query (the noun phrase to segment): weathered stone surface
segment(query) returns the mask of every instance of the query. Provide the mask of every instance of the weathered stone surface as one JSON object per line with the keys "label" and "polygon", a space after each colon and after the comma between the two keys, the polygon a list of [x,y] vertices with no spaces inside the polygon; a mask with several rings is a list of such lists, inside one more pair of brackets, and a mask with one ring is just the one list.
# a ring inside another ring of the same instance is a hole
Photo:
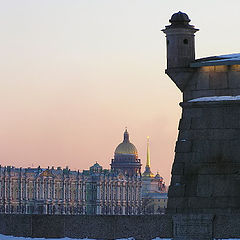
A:
{"label": "weathered stone surface", "polygon": [[159,234],[163,237],[169,237],[172,232],[172,220],[170,216],[168,217],[164,215],[159,215],[161,216],[132,216],[123,216],[122,218],[116,217],[115,218],[115,232],[114,237],[115,239],[119,238],[123,238],[130,237],[134,236],[135,239],[152,239],[159,236]]}
{"label": "weathered stone surface", "polygon": [[182,162],[175,162],[172,168],[172,174],[175,175],[183,175],[184,173],[184,163]]}
{"label": "weathered stone surface", "polygon": [[196,79],[196,83],[197,89],[203,90],[205,89],[209,89],[210,85],[209,84],[209,72],[201,72],[201,74],[197,74]]}
{"label": "weathered stone surface", "polygon": [[32,219],[30,215],[19,215],[5,214],[7,215],[0,214],[0,233],[3,233],[7,235],[21,236],[25,236],[28,237],[32,236],[32,229],[31,225],[32,223]]}
{"label": "weathered stone surface", "polygon": [[184,101],[185,101],[198,98],[208,96],[215,96],[215,90],[211,89],[212,90],[199,90],[191,91],[191,98],[189,99],[185,99],[184,97]]}
{"label": "weathered stone surface", "polygon": [[240,88],[240,72],[238,71],[229,71],[228,74],[229,87],[233,89]]}
{"label": "weathered stone surface", "polygon": [[176,146],[175,152],[184,153],[191,152],[192,148],[192,142],[190,141],[183,140],[181,141],[177,141]]}
{"label": "weathered stone surface", "polygon": [[187,118],[189,119],[180,119],[179,125],[178,129],[180,130],[185,129],[183,130],[187,129],[190,129],[191,119],[192,118]]}
{"label": "weathered stone surface", "polygon": [[32,236],[30,237],[35,237],[55,238],[59,238],[64,236],[64,218],[60,216],[55,216],[45,215],[44,217],[40,215],[32,215]]}
{"label": "weathered stone surface", "polygon": [[240,88],[235,88],[231,89],[231,95],[234,96],[240,95]]}
{"label": "weathered stone surface", "polygon": [[173,216],[173,220],[174,230],[173,234],[174,236],[174,240],[212,240],[213,236],[213,225],[212,227],[213,219],[214,215],[208,214],[189,214],[187,215],[179,214]]}
{"label": "weathered stone surface", "polygon": [[214,220],[213,227],[213,233],[214,237],[218,239],[238,238],[240,237],[239,228],[240,230],[240,215],[234,214],[235,213],[231,214],[217,215]]}
{"label": "weathered stone surface", "polygon": [[209,72],[209,89],[227,89],[228,87],[228,76],[226,72],[220,72],[217,71],[213,72]]}
{"label": "weathered stone surface", "polygon": [[185,185],[178,182],[176,182],[174,186],[171,186],[171,191],[169,191],[169,196],[172,197],[170,196],[179,197],[184,197],[185,193]]}
{"label": "weathered stone surface", "polygon": [[[176,151],[175,156],[174,162],[177,163],[191,162],[192,156],[193,158],[193,154],[192,152],[188,153],[179,153],[177,152]],[[174,167],[171,169],[174,170]]]}
{"label": "weathered stone surface", "polygon": [[149,240],[156,237],[169,238],[173,236],[172,215],[162,215],[118,216],[102,216],[98,215],[92,216],[83,215],[81,216],[33,215],[12,215],[0,214],[0,233],[7,235],[28,237],[45,238],[64,238],[62,237],[79,238],[110,239],[133,237],[140,240]]}
{"label": "weathered stone surface", "polygon": [[93,219],[94,216],[81,216],[83,217],[75,216],[65,216],[64,219],[65,226],[64,227],[64,236],[67,236],[73,238],[96,238],[96,237],[100,239],[110,239],[114,237],[115,229],[114,230],[115,222],[114,216],[96,216],[96,219]]}

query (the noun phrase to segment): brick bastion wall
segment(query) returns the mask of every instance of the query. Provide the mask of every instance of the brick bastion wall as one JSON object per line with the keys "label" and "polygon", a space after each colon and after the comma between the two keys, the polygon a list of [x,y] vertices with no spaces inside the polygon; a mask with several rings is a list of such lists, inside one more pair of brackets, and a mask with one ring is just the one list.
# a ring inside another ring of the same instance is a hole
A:
{"label": "brick bastion wall", "polygon": [[[77,238],[112,239],[127,237],[133,237],[136,239],[142,239],[146,240],[158,237],[179,239],[175,236],[180,234],[175,231],[178,231],[179,223],[174,221],[175,216],[180,216],[182,214],[172,215],[167,214],[163,215],[153,215],[131,216],[68,216],[46,215],[22,215],[0,214],[0,234],[29,237],[60,238],[64,237]],[[212,224],[209,224],[208,229],[212,236],[212,238],[240,238],[240,214],[226,214],[224,215],[215,215],[212,219]],[[186,228],[180,226],[181,234],[185,235],[192,234],[193,226],[197,223],[195,222],[188,221],[188,227]],[[194,226],[194,233],[201,236],[201,230],[199,233],[196,226]],[[191,214],[185,215],[189,218],[191,218]],[[194,219],[194,215],[192,213],[192,219]]]}

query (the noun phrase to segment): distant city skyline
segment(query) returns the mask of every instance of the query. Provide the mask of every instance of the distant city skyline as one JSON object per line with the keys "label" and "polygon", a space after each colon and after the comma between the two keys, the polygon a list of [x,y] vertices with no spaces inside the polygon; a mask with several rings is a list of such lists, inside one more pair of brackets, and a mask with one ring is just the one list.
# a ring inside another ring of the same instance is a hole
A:
{"label": "distant city skyline", "polygon": [[181,94],[164,72],[166,65],[165,35],[160,31],[166,26],[172,14],[179,11],[186,12],[191,20],[191,24],[200,29],[196,34],[196,58],[200,57],[239,52],[240,35],[236,30],[239,26],[239,12],[240,2],[236,0],[224,1],[218,0],[195,2],[189,0],[164,2],[155,0],[123,0],[119,1],[101,0],[56,0],[48,1],[12,0],[6,1],[0,0],[1,65],[0,78],[0,102],[1,116],[0,121],[1,145],[0,164],[27,167],[67,166],[71,169],[88,169],[96,160],[105,168],[109,168],[116,147],[122,140],[122,135],[127,125],[130,136],[130,140],[136,147],[144,168],[146,161],[147,136],[150,136],[151,169],[155,174],[158,170],[168,186],[170,179],[171,166],[174,156],[174,150],[181,110],[178,104],[181,100]]}

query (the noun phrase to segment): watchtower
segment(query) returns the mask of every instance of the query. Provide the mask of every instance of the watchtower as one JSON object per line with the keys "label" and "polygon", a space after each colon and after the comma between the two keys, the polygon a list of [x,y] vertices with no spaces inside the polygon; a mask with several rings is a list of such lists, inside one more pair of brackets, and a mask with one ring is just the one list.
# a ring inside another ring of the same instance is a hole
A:
{"label": "watchtower", "polygon": [[195,43],[194,34],[199,30],[194,28],[194,26],[189,24],[190,20],[187,14],[180,12],[173,14],[169,22],[172,24],[168,26],[162,31],[166,34],[167,52],[167,69],[188,67],[191,62],[195,60]]}

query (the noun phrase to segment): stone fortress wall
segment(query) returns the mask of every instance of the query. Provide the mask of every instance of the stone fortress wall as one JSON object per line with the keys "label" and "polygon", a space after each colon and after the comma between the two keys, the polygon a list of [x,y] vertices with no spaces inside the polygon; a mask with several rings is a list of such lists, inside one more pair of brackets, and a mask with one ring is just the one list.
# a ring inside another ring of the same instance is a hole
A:
{"label": "stone fortress wall", "polygon": [[[201,234],[201,229],[194,227],[195,219],[188,220],[188,229],[186,233],[183,227],[179,232],[179,225],[181,228],[181,223],[174,222],[174,216],[168,214],[160,215],[119,216],[121,215],[109,216],[94,215],[96,216],[84,215],[73,216],[67,215],[26,215],[0,214],[0,234],[29,237],[48,238],[63,238],[61,237],[78,238],[111,239],[133,237],[138,240],[149,240],[156,237],[167,238],[173,238],[179,234],[191,234],[196,236],[196,240]],[[205,226],[211,235],[212,238],[220,239],[227,238],[239,238],[240,220],[240,214],[216,215],[211,225]]]}
{"label": "stone fortress wall", "polygon": [[[234,54],[195,59],[194,34],[199,30],[189,24],[190,20],[186,13],[179,12],[172,15],[169,25],[162,31],[166,34],[167,44],[167,74],[183,94],[183,102],[179,103],[182,108],[182,114],[179,125],[179,132],[175,150],[175,157],[172,169],[172,176],[168,194],[168,202],[167,213],[173,214],[174,240],[210,240],[214,237],[224,238],[224,233],[219,229],[234,228],[240,219],[234,215],[240,213],[240,135],[240,54]],[[236,237],[240,237],[240,227],[236,232]],[[234,230],[228,232],[229,236],[234,235]],[[219,216],[221,216],[224,224],[220,224]],[[226,218],[230,222],[225,222]]]}

